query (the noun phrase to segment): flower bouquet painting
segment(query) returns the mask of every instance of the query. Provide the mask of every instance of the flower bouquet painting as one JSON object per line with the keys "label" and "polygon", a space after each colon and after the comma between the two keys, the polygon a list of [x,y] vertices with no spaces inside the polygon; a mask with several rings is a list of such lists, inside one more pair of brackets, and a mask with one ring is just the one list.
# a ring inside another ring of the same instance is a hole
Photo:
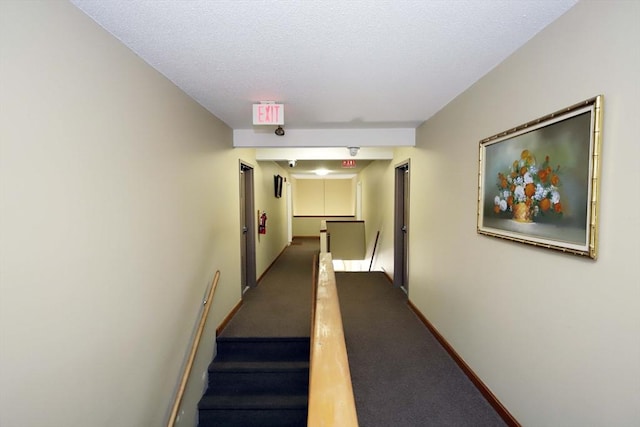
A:
{"label": "flower bouquet painting", "polygon": [[558,219],[562,217],[563,212],[560,193],[560,164],[553,169],[550,164],[550,158],[546,155],[544,163],[538,166],[535,155],[530,150],[526,149],[521,152],[520,159],[515,160],[506,172],[498,172],[497,181],[497,194],[494,199],[494,212],[502,217],[512,217],[516,222],[529,223],[544,217]]}
{"label": "flower bouquet painting", "polygon": [[478,233],[596,258],[599,166],[601,139],[601,95],[502,133],[480,141],[478,217]]}

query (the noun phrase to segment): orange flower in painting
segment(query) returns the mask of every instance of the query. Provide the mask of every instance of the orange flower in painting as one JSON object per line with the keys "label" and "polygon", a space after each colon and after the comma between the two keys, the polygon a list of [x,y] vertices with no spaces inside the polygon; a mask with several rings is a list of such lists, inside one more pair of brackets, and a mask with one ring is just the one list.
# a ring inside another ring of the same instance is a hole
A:
{"label": "orange flower in painting", "polygon": [[527,197],[527,198],[531,198],[535,193],[536,189],[535,185],[532,183],[528,183],[530,184],[526,184],[524,192]]}
{"label": "orange flower in painting", "polygon": [[550,167],[550,157],[546,155],[542,164],[537,164],[533,151],[526,149],[521,151],[520,158],[512,162],[508,170],[498,172],[497,176],[496,185],[498,192],[494,198],[494,212],[504,218],[510,216],[517,221],[525,220],[518,216],[518,212],[524,209],[529,213],[526,217],[527,222],[535,221],[537,216],[541,220],[545,218],[562,218],[564,211],[563,207],[560,203],[560,166]]}
{"label": "orange flower in painting", "polygon": [[545,212],[550,208],[551,203],[549,199],[547,198],[545,198],[541,200],[539,204],[540,209]]}
{"label": "orange flower in painting", "polygon": [[528,165],[532,165],[536,163],[536,159],[534,155],[528,150],[524,149],[521,154],[521,159],[525,161]]}
{"label": "orange flower in painting", "polygon": [[541,183],[546,183],[547,181],[548,176],[549,172],[545,169],[543,169],[538,172],[539,179],[540,178]]}

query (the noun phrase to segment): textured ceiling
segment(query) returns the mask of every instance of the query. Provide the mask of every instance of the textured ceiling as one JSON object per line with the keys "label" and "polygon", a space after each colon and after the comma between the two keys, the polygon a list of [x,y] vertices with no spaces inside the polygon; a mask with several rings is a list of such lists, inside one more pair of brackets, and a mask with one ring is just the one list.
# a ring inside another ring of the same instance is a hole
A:
{"label": "textured ceiling", "polygon": [[198,102],[234,129],[252,129],[252,103],[271,99],[285,105],[285,128],[317,129],[416,128],[577,2],[573,0],[305,0],[72,0],[72,2]]}

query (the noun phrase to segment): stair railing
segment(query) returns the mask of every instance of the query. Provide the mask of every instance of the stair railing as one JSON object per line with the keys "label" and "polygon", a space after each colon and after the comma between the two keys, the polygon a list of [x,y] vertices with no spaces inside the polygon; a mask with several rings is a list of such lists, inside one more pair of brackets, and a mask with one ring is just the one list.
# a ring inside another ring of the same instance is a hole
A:
{"label": "stair railing", "polygon": [[317,276],[317,284],[313,291],[311,350],[309,394],[308,416],[307,427],[327,426],[357,427],[358,423],[347,355],[334,271],[332,264],[332,258],[330,253],[321,253],[319,257]]}
{"label": "stair railing", "polygon": [[203,308],[198,328],[191,347],[188,359],[183,372],[178,390],[176,394],[169,419],[166,427],[173,427],[175,423],[177,416],[184,394],[188,380],[193,367],[194,362],[207,319],[213,296],[218,284],[220,273],[219,269],[215,274],[210,288],[203,302]]}

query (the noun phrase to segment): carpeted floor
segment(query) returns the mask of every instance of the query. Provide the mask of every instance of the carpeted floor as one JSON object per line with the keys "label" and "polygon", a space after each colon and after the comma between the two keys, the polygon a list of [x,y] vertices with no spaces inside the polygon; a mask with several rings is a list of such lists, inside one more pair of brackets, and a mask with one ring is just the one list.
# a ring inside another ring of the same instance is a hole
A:
{"label": "carpeted floor", "polygon": [[[337,272],[336,276],[350,367],[360,427],[465,426],[505,426],[502,420],[408,306],[405,293],[392,286],[383,273]],[[296,239],[295,244],[288,247],[256,287],[246,292],[242,307],[222,332],[221,336],[229,337],[254,336],[309,336],[311,286],[314,256],[319,252],[319,242],[315,239]]]}
{"label": "carpeted floor", "polygon": [[299,239],[285,250],[261,279],[257,287],[251,288],[244,294],[242,306],[222,332],[220,336],[231,337],[247,337],[252,336],[279,337],[310,336],[311,296],[314,257],[319,253],[319,240],[310,238]]}
{"label": "carpeted floor", "polygon": [[399,426],[505,426],[503,421],[408,306],[405,292],[392,286],[386,276],[382,273],[338,272],[336,276],[350,367],[360,427]]}

